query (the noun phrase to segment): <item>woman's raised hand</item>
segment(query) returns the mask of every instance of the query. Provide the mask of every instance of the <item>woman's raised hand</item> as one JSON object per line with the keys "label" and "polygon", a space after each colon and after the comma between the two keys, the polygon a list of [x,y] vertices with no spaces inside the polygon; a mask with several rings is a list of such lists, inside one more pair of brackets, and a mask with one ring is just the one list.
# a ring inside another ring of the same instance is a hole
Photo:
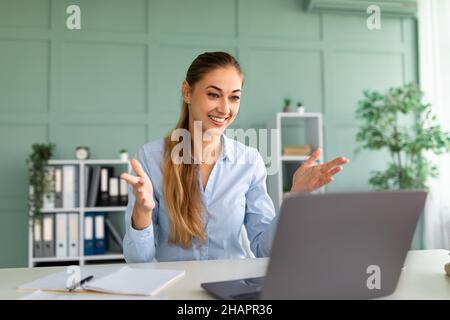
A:
{"label": "woman's raised hand", "polygon": [[135,197],[135,201],[134,210],[141,214],[150,213],[154,209],[155,205],[153,194],[153,187],[150,179],[144,171],[140,163],[135,159],[131,159],[130,163],[133,169],[137,176],[133,176],[127,173],[121,174],[121,179],[125,180],[129,184],[133,187],[133,192]]}
{"label": "woman's raised hand", "polygon": [[342,166],[350,161],[342,156],[326,163],[314,165],[314,162],[320,157],[321,150],[317,148],[311,155],[296,171],[294,174],[291,192],[311,192],[333,181],[333,176],[342,170]]}

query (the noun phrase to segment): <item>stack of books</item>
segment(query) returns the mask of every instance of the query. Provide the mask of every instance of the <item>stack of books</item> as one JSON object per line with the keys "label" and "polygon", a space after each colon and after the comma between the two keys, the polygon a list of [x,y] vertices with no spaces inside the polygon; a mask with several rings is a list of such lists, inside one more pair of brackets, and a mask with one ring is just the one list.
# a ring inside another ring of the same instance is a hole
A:
{"label": "stack of books", "polygon": [[303,144],[305,145],[287,145],[283,147],[283,155],[288,156],[308,156],[310,155],[312,150],[311,145],[307,144]]}

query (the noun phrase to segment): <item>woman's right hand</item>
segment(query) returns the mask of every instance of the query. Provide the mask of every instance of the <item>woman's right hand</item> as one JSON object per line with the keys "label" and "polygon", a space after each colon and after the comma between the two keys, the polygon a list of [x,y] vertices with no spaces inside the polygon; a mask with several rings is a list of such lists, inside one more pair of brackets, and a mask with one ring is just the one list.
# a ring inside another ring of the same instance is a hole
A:
{"label": "woman's right hand", "polygon": [[[136,225],[141,225],[145,224],[149,225],[151,222],[151,213],[155,206],[153,195],[153,187],[150,179],[143,169],[140,163],[135,159],[131,159],[130,163],[133,169],[137,176],[133,176],[127,173],[121,174],[121,179],[125,180],[129,184],[133,187],[133,193],[135,197],[135,202],[133,212],[133,222],[142,222]],[[148,220],[149,224],[144,222]]]}

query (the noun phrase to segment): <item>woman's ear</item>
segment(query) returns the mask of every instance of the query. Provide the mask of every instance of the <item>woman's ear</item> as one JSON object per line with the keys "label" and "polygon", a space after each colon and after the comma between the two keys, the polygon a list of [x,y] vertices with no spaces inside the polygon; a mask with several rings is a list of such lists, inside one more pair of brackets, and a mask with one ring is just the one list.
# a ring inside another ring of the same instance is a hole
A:
{"label": "woman's ear", "polygon": [[190,87],[187,81],[185,79],[182,84],[182,91],[183,99],[186,104],[190,104]]}

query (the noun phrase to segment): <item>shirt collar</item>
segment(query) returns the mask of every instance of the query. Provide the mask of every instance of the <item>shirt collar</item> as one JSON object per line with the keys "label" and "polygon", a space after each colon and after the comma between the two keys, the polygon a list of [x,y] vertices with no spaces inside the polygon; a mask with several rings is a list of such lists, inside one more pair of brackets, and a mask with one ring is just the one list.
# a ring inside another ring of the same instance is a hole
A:
{"label": "shirt collar", "polygon": [[222,159],[225,160],[225,158],[229,158],[228,159],[233,162],[234,161],[233,146],[232,140],[231,140],[224,134],[221,135],[222,145]]}

